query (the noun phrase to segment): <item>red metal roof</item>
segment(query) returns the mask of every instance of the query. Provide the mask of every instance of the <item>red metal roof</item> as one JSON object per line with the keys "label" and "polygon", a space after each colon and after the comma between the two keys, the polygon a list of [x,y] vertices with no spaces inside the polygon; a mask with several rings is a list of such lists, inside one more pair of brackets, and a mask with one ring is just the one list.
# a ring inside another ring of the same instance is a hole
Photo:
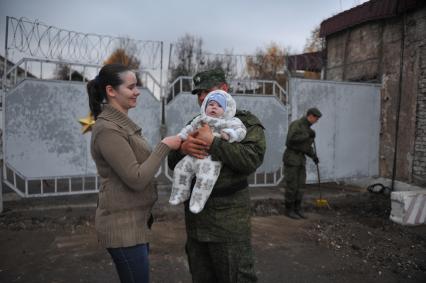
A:
{"label": "red metal roof", "polygon": [[426,0],[371,0],[351,9],[345,11],[323,21],[320,27],[320,37],[325,37],[329,35],[346,29],[353,26],[370,21],[388,18],[396,16],[407,11],[413,10],[426,4]]}

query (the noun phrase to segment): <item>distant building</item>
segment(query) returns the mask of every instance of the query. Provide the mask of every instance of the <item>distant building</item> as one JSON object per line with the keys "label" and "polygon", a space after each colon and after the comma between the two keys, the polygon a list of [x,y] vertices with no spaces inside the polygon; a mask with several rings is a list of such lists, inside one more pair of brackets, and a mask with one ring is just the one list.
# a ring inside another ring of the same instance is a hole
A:
{"label": "distant building", "polygon": [[299,76],[310,79],[320,79],[324,64],[324,60],[323,59],[325,55],[323,51],[316,51],[318,52],[313,52],[294,55],[288,56],[287,61],[287,69],[291,72],[292,76],[298,76],[298,72],[301,72]]}
{"label": "distant building", "polygon": [[[380,174],[385,177],[392,177],[395,148],[398,155],[396,165],[397,179],[422,185],[426,185],[426,0],[372,0],[363,4],[343,12],[323,21],[320,28],[320,36],[326,38],[325,79],[330,80],[381,83],[383,87],[381,93],[381,123],[380,160]],[[398,111],[399,113],[399,127],[397,135],[395,134]],[[396,135],[399,141],[394,143]]]}

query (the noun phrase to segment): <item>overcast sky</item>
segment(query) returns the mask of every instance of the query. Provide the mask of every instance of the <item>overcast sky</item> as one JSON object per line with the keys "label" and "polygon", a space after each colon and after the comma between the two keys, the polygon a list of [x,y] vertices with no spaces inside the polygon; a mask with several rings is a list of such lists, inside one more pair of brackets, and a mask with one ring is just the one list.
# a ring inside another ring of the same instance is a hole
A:
{"label": "overcast sky", "polygon": [[201,37],[204,41],[204,50],[214,53],[222,53],[225,49],[232,50],[234,54],[253,54],[258,47],[262,48],[272,41],[286,47],[291,47],[292,53],[301,52],[312,29],[321,23],[324,19],[364,2],[366,0],[213,0],[173,0],[56,0],[0,0],[0,54],[4,54],[4,40],[6,16],[23,17],[61,28],[86,33],[94,33],[118,36],[126,36],[137,39],[163,41],[166,46],[175,41],[186,33]]}

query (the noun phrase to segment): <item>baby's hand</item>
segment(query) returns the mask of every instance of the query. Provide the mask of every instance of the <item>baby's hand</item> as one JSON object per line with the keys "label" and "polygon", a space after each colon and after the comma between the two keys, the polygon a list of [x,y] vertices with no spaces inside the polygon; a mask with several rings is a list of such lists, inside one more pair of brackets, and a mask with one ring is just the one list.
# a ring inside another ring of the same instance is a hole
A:
{"label": "baby's hand", "polygon": [[221,131],[221,138],[224,140],[228,141],[230,138],[228,134],[223,131]]}

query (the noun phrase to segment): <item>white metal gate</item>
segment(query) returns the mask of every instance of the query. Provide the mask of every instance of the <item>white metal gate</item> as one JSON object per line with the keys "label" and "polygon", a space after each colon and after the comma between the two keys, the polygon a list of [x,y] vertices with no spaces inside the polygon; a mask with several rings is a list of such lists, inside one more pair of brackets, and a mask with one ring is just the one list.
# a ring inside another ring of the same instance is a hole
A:
{"label": "white metal gate", "polygon": [[[317,124],[312,127],[317,133],[316,139],[318,154],[320,161],[319,167],[322,181],[335,181],[343,179],[375,176],[379,174],[380,102],[380,85],[374,84],[327,81],[299,79],[290,79],[291,107],[291,121],[303,116],[310,107],[318,107],[323,115]],[[316,182],[317,176],[315,165],[309,160],[307,164],[307,182]]]}
{"label": "white metal gate", "polygon": [[[85,89],[85,80],[98,72],[100,61],[104,59],[104,54],[109,54],[114,43],[123,39],[106,36],[66,31],[53,27],[8,17],[6,28],[6,60],[9,49],[18,54],[23,54],[16,65],[10,67],[5,59],[2,87],[5,92],[3,96],[3,132],[4,182],[19,194],[25,197],[97,192],[98,180],[94,164],[90,156],[89,145],[90,135],[81,135],[78,120],[88,114],[87,95]],[[373,176],[378,174],[378,165],[380,122],[380,98],[378,85],[314,80],[290,79],[289,89],[285,90],[276,81],[260,80],[239,80],[229,81],[239,109],[249,110],[259,118],[266,129],[267,151],[262,166],[249,178],[250,186],[275,186],[283,179],[282,158],[289,121],[302,117],[309,107],[317,106],[323,113],[323,117],[314,127],[317,132],[317,146],[321,162],[320,167],[323,180],[338,180],[344,178]],[[166,105],[159,101],[160,94],[164,93],[162,85],[163,42],[129,40],[139,48],[141,63],[151,67],[159,73],[159,83],[148,71],[140,74],[144,85],[140,99],[141,105],[129,114],[142,127],[144,134],[153,146],[160,140],[162,110],[164,112],[169,134],[176,134],[186,122],[199,112],[196,100],[190,93],[192,86],[192,77],[179,77],[167,89]],[[45,72],[61,64],[69,67],[71,80],[71,69],[79,70],[83,77],[82,82],[46,80]],[[308,161],[308,183],[316,180],[314,165]],[[26,58],[28,54],[42,58]],[[165,175],[170,179],[171,172],[165,171]]]}
{"label": "white metal gate", "polygon": [[[28,79],[24,79],[4,95],[4,152],[4,182],[21,196],[25,197],[88,193],[97,191],[98,183],[95,166],[90,154],[90,134],[82,135],[78,119],[86,117],[89,111],[85,83],[76,82]],[[142,128],[144,135],[151,144],[156,144],[160,139],[161,102],[146,88],[142,88],[138,106],[135,110],[130,112],[130,117],[141,126],[150,125]]]}

